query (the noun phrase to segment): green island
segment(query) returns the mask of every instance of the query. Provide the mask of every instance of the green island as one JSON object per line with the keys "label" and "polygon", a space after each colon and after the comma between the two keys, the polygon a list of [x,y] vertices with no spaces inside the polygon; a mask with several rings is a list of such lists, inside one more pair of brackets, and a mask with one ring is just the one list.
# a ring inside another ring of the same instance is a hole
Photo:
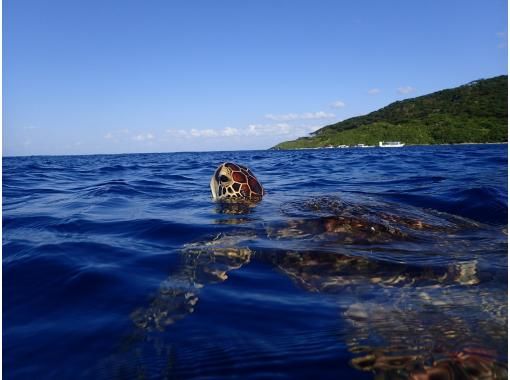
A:
{"label": "green island", "polygon": [[381,141],[399,141],[407,145],[430,144],[483,143],[494,143],[507,142],[508,126],[507,104],[508,92],[508,77],[504,75],[488,79],[480,79],[452,89],[446,89],[426,95],[397,102],[363,116],[354,117],[337,123],[325,126],[306,137],[280,143],[271,149],[291,149],[329,147],[343,145],[353,146],[358,144],[377,145]]}

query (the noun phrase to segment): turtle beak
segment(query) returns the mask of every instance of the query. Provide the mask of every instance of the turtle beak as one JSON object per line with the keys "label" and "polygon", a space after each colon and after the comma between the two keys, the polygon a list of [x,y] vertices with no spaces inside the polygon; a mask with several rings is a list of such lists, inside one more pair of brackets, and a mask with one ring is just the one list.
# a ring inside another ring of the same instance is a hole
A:
{"label": "turtle beak", "polygon": [[213,175],[210,182],[210,187],[212,195],[213,200],[217,200],[218,198],[218,184],[216,180],[214,175]]}

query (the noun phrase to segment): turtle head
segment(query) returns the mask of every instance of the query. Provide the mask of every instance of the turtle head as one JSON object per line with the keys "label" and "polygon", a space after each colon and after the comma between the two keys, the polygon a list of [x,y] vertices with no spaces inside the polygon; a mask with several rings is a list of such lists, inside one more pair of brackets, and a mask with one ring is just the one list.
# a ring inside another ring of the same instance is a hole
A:
{"label": "turtle head", "polygon": [[234,202],[257,202],[261,200],[264,194],[264,189],[252,172],[247,167],[229,162],[227,162],[220,165],[216,170],[210,181],[210,186],[213,199],[217,201]]}

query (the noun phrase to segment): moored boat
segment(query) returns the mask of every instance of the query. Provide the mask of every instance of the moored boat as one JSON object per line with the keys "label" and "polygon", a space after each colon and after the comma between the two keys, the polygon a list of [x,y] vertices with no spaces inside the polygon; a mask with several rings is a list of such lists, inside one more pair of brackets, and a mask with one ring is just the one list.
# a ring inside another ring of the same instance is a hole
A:
{"label": "moored boat", "polygon": [[406,144],[399,141],[391,142],[386,142],[380,141],[379,143],[379,147],[392,147],[390,148],[398,147],[402,147]]}
{"label": "moored boat", "polygon": [[360,148],[370,148],[375,146],[372,145],[358,144],[356,145],[355,146],[355,147]]}

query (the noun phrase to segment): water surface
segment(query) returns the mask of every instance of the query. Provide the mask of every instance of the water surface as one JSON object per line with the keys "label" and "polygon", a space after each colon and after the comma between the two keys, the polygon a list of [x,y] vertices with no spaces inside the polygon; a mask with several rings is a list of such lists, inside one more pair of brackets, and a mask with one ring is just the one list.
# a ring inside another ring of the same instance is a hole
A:
{"label": "water surface", "polygon": [[[458,378],[479,376],[507,378],[507,145],[465,145],[425,147],[195,153],[3,158],[3,372],[8,379],[171,378],[372,378],[379,376],[402,378],[449,373]],[[216,205],[210,199],[209,180],[218,164],[231,160],[250,167],[268,192],[262,202],[242,215]]]}

